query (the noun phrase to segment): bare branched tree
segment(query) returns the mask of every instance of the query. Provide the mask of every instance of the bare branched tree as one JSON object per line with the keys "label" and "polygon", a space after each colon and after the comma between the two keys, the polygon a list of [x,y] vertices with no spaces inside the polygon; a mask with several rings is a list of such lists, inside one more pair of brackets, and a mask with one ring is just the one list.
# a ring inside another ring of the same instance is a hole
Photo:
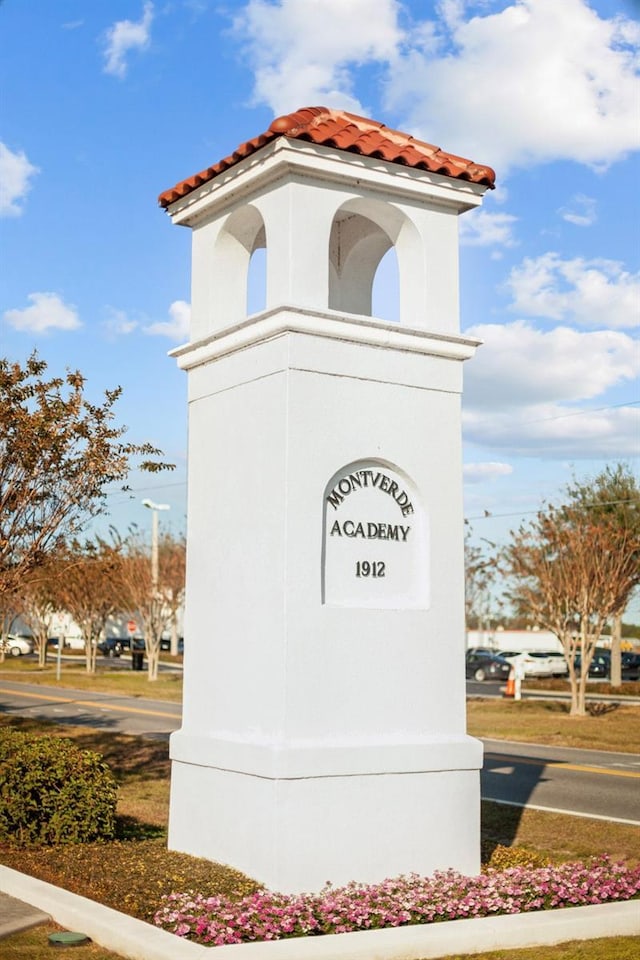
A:
{"label": "bare branched tree", "polygon": [[68,611],[79,627],[85,644],[86,668],[88,673],[95,673],[98,642],[104,637],[106,625],[110,617],[121,609],[121,591],[119,587],[123,560],[117,540],[111,543],[98,537],[81,543],[75,540],[66,552],[64,559],[64,575],[59,584],[59,595],[62,608]]}
{"label": "bare branched tree", "polygon": [[19,617],[19,603],[15,593],[11,593],[7,591],[3,595],[0,591],[0,663],[5,660],[8,644],[8,637],[12,632],[13,626]]}
{"label": "bare branched tree", "polygon": [[159,582],[165,602],[170,611],[170,618],[168,624],[171,642],[170,651],[172,655],[178,654],[178,640],[177,629],[178,611],[184,605],[186,573],[186,541],[184,536],[174,537],[169,534],[163,534],[159,540]]}
{"label": "bare branched tree", "polygon": [[[584,481],[575,480],[568,486],[568,492],[572,502],[589,511],[592,518],[604,516],[612,520],[622,529],[629,530],[638,540],[640,536],[640,487],[629,466],[624,463],[608,467],[594,478]],[[630,577],[628,594],[620,596],[620,607],[612,614],[611,631],[611,684],[618,687],[621,683],[621,649],[622,617],[634,592],[640,584],[640,551],[635,560],[635,576]]]}
{"label": "bare branched tree", "polygon": [[482,547],[472,543],[472,528],[467,525],[465,529],[464,554],[465,566],[465,613],[467,632],[473,624],[477,624],[479,628],[488,616],[491,601],[490,596],[496,573],[496,561],[493,552],[493,544],[488,544],[492,549],[488,555]]}
{"label": "bare branched tree", "polygon": [[21,579],[17,588],[19,605],[22,619],[30,629],[33,637],[35,650],[38,654],[39,666],[43,667],[46,663],[47,653],[47,646],[52,624],[61,603],[59,590],[62,572],[62,568],[59,559],[51,555],[39,566],[28,571]]}
{"label": "bare branched tree", "polygon": [[149,681],[157,680],[161,640],[164,633],[170,628],[183,597],[185,576],[185,544],[183,538],[176,539],[169,533],[161,533],[158,542],[158,558],[157,581],[154,573],[150,548],[144,536],[134,527],[123,546],[123,563],[120,575],[123,588],[122,596],[127,609],[135,610],[143,625]]}

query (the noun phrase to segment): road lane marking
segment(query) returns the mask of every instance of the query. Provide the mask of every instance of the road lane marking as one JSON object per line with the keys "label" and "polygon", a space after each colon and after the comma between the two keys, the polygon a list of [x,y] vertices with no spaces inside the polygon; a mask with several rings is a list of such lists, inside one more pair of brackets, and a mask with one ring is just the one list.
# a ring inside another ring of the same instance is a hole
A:
{"label": "road lane marking", "polygon": [[44,700],[48,701],[52,703],[57,703],[102,709],[125,713],[130,713],[167,718],[180,721],[181,717],[177,714],[139,708],[122,706],[103,703],[100,701],[87,701],[41,694],[4,689],[0,688],[0,694],[5,694],[13,696]]}
{"label": "road lane marking", "polygon": [[527,809],[531,809],[545,812],[549,812],[589,819],[593,819],[635,826],[640,826],[640,820],[636,820],[586,813],[577,811],[519,802],[505,800],[486,796],[481,796],[482,800],[504,805]]}
{"label": "road lane marking", "polygon": [[553,767],[566,770],[592,773],[602,775],[640,779],[640,772],[621,770],[615,770],[605,767],[601,767],[568,763],[561,761],[546,761],[539,759],[516,756],[505,754],[495,754],[489,752],[485,754],[485,758],[492,758],[499,762],[509,762],[517,764],[527,764],[542,767]]}

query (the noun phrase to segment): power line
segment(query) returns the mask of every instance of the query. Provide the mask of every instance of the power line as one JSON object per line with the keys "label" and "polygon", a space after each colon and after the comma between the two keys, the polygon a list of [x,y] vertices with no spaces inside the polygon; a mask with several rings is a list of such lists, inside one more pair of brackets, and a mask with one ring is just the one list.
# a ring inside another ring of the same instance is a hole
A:
{"label": "power line", "polygon": [[640,404],[640,400],[631,400],[615,404],[594,408],[588,408],[581,410],[556,415],[549,417],[519,421],[519,425],[523,424],[547,422],[567,418],[615,409],[625,407],[636,406]]}
{"label": "power line", "polygon": [[128,503],[141,493],[154,493],[155,491],[164,490],[169,488],[182,487],[186,487],[186,480],[173,483],[154,486],[137,487],[126,490],[116,490],[105,493],[109,499],[120,495],[121,499],[115,501],[111,501],[111,506],[116,506],[120,504]]}
{"label": "power line", "polygon": [[[478,520],[495,519],[533,515],[540,512],[540,508],[535,510],[521,511],[510,513],[494,513],[485,510],[483,514],[477,516],[464,518],[466,522]],[[581,506],[588,509],[628,504],[638,505],[638,500],[631,498],[621,500],[596,502],[584,504]]]}

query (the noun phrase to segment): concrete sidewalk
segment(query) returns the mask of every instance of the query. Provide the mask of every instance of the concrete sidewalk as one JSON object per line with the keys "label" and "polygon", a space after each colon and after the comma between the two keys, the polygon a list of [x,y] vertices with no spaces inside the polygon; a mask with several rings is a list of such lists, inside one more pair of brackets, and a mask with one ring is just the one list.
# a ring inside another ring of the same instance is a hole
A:
{"label": "concrete sidewalk", "polygon": [[13,934],[51,920],[50,915],[30,905],[7,894],[0,892],[0,940]]}

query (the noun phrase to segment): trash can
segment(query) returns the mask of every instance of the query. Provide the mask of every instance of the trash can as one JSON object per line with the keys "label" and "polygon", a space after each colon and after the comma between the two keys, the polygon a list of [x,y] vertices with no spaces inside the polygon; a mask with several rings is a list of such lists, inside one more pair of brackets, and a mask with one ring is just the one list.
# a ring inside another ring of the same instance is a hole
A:
{"label": "trash can", "polygon": [[140,671],[144,670],[143,669],[144,652],[134,651],[132,653],[132,670]]}

